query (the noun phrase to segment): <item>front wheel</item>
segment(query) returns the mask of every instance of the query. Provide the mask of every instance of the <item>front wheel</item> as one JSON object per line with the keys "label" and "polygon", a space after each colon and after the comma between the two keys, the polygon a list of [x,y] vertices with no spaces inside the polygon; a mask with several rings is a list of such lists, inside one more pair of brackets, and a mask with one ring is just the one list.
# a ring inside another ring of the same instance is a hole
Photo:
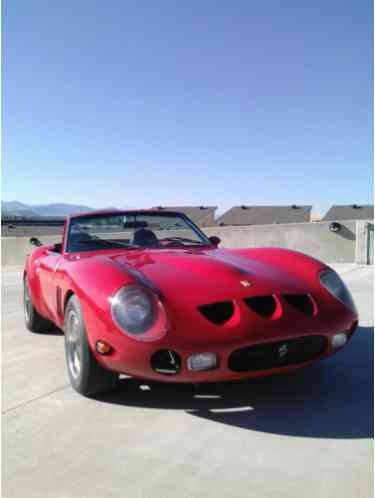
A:
{"label": "front wheel", "polygon": [[66,308],[64,324],[65,340],[65,348],[68,371],[69,376],[72,386],[76,391],[85,396],[91,396],[111,390],[117,386],[118,380],[118,374],[105,369],[99,365],[89,347],[87,336],[82,313],[79,301],[77,297],[73,295],[69,300]]}

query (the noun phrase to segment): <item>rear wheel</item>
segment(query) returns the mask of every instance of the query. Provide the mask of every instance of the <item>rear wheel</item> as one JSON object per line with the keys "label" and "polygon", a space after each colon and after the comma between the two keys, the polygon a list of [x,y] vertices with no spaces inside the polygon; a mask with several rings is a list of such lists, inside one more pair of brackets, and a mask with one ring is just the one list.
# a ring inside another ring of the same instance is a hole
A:
{"label": "rear wheel", "polygon": [[53,324],[38,313],[32,301],[27,275],[25,275],[23,282],[24,311],[24,315],[25,323],[26,327],[32,332],[38,333],[45,332],[53,328]]}
{"label": "rear wheel", "polygon": [[109,391],[115,388],[118,382],[119,376],[115,373],[105,369],[97,362],[89,346],[82,313],[79,301],[77,297],[73,295],[69,300],[66,307],[64,324],[65,340],[65,348],[68,371],[69,376],[72,386],[76,391],[85,396],[91,396]]}

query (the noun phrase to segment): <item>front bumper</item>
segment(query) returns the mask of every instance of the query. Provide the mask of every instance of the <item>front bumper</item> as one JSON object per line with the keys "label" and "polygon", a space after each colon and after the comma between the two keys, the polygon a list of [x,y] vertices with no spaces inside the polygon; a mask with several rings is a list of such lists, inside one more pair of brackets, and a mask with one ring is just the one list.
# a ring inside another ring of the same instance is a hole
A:
{"label": "front bumper", "polygon": [[[318,333],[296,336],[296,334],[276,338],[266,341],[248,341],[234,344],[207,344],[205,348],[189,350],[179,348],[172,344],[161,347],[155,343],[139,343],[130,351],[121,351],[114,349],[113,355],[105,356],[96,355],[97,359],[104,367],[117,372],[140,378],[177,383],[194,383],[213,382],[271,375],[285,373],[309,365],[322,358],[338,352],[341,348],[333,349],[331,343],[333,335],[343,332],[347,335],[349,341],[356,329],[358,323],[355,319],[346,329],[336,330],[329,333]],[[212,352],[218,355],[218,364],[214,369],[203,371],[191,371],[188,367],[188,358],[195,353]],[[166,358],[166,365],[156,364],[152,360],[159,352],[163,352],[162,358]],[[170,360],[168,365],[168,356]]]}

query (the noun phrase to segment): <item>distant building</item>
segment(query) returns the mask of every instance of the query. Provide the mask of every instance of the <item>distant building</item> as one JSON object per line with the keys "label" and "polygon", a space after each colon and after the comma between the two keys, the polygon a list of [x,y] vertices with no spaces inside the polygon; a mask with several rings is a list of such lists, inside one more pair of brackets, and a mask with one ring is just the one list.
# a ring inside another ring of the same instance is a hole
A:
{"label": "distant building", "polygon": [[360,205],[354,204],[352,205],[336,205],[332,206],[324,216],[322,221],[351,220],[365,220],[374,218],[374,205]]}
{"label": "distant building", "polygon": [[216,226],[215,215],[215,211],[217,210],[217,206],[179,206],[175,207],[167,206],[159,206],[154,208],[163,211],[163,210],[168,211],[168,210],[173,211],[181,212],[185,214],[196,224],[202,227]]}
{"label": "distant building", "polygon": [[322,218],[320,214],[315,213],[311,213],[311,217],[310,221],[313,222],[318,222],[322,221]]}
{"label": "distant building", "polygon": [[251,206],[243,205],[230,208],[228,211],[218,218],[217,224],[222,226],[261,225],[276,224],[295,223],[310,222],[311,218],[311,212],[312,206],[301,206],[297,205],[287,206]]}

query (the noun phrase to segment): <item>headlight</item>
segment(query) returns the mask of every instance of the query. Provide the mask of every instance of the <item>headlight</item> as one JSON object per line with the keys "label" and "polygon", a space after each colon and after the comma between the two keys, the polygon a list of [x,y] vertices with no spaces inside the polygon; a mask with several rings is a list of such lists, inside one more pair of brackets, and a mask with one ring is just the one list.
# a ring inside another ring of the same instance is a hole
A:
{"label": "headlight", "polygon": [[[161,304],[153,293],[137,285],[129,285],[120,289],[111,300],[111,313],[114,321],[126,334],[140,338],[146,333],[151,332],[151,340],[157,338],[160,334],[166,332],[159,330],[160,326],[165,329],[165,324],[160,323],[160,310]],[[159,325],[158,330],[154,330],[156,325]]]}
{"label": "headlight", "polygon": [[357,313],[356,307],[350,293],[345,284],[342,280],[337,273],[332,270],[326,270],[320,273],[320,282],[334,297],[340,301],[349,308],[353,312]]}

